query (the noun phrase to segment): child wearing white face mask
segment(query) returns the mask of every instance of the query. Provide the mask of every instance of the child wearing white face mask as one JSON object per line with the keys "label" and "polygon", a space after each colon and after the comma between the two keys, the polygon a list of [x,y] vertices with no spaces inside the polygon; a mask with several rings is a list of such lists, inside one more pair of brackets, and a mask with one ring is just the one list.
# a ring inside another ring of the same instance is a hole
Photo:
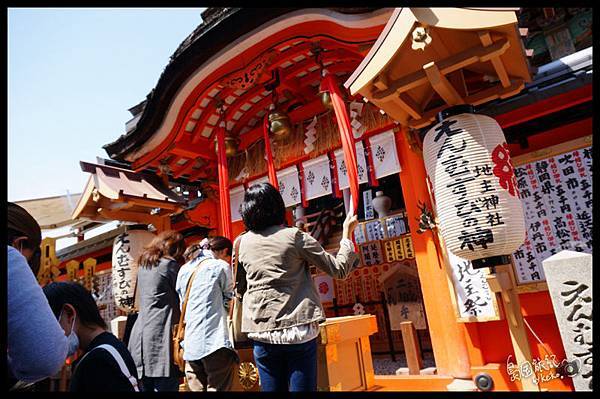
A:
{"label": "child wearing white face mask", "polygon": [[138,391],[137,371],[133,360],[125,345],[112,334],[106,330],[106,325],[99,312],[96,304],[89,291],[79,284],[71,282],[56,282],[45,286],[43,289],[51,308],[68,338],[68,357],[81,350],[81,355],[73,365],[73,371],[69,391],[76,392]]}

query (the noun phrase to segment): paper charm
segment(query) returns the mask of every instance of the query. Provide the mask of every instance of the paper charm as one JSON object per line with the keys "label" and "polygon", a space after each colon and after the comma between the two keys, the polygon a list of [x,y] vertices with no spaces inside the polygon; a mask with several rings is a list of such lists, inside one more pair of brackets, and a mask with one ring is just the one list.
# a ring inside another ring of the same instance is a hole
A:
{"label": "paper charm", "polygon": [[362,123],[357,119],[361,116],[364,103],[355,101],[350,104],[350,111],[351,123],[353,134],[356,139],[360,138],[364,133],[366,131],[366,127],[362,125]]}
{"label": "paper charm", "polygon": [[316,142],[316,131],[317,117],[315,116],[310,124],[306,126],[307,130],[305,132],[305,141],[304,139],[305,146],[304,150],[305,154],[309,154],[311,152],[315,149],[314,143]]}

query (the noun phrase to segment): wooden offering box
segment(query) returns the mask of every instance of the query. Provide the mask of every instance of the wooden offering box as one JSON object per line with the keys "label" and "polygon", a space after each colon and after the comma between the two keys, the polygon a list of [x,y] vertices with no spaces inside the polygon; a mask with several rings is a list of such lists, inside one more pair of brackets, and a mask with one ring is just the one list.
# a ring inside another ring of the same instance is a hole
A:
{"label": "wooden offering box", "polygon": [[365,391],[374,385],[374,372],[369,339],[369,335],[377,333],[377,326],[376,315],[361,315],[359,316],[350,316],[329,318],[320,325],[320,332],[318,354],[318,373],[317,390],[322,391]]}

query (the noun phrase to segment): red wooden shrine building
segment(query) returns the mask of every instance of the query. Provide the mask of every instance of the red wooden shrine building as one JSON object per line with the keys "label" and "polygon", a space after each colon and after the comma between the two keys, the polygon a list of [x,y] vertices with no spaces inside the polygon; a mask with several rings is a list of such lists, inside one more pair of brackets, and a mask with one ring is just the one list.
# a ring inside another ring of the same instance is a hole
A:
{"label": "red wooden shrine building", "polygon": [[[408,375],[392,379],[372,378],[367,388],[386,385],[391,390],[446,390],[456,380],[469,380],[481,372],[491,376],[495,390],[531,389],[507,369],[507,359],[515,354],[515,346],[525,346],[530,360],[551,353],[561,360],[565,355],[548,291],[541,279],[520,276],[516,262],[511,271],[519,312],[526,323],[518,337],[509,326],[506,304],[491,292],[489,316],[461,311],[459,282],[452,280],[451,264],[433,232],[419,226],[425,211],[432,210],[422,153],[422,139],[437,112],[448,106],[466,102],[477,106],[478,113],[494,116],[503,129],[516,167],[559,153],[591,147],[591,31],[581,27],[585,8],[557,18],[553,29],[570,29],[572,54],[564,54],[548,43],[546,59],[537,54],[538,62],[556,61],[535,67],[528,61],[530,38],[539,36],[540,22],[552,17],[546,9],[385,9],[363,8],[331,9],[252,9],[212,8],[203,13],[203,23],[180,44],[148,97],[130,110],[133,116],[124,135],[104,147],[111,159],[100,165],[81,164],[90,174],[115,176],[116,196],[101,193],[101,178],[84,192],[74,216],[93,220],[108,219],[133,221],[187,232],[189,242],[217,233],[233,238],[244,229],[238,209],[245,187],[259,181],[269,181],[281,191],[288,208],[288,224],[300,222],[334,252],[340,221],[351,202],[358,212],[362,230],[354,235],[361,252],[362,265],[347,281],[327,281],[315,273],[315,278],[333,292],[321,292],[329,317],[369,312],[377,316],[377,332],[370,338],[371,352],[395,356],[405,352],[401,332],[395,328],[403,313],[402,293],[413,290],[421,307],[412,309],[420,350],[433,355],[435,374]],[[110,244],[114,234],[94,249],[63,249],[60,270],[68,260],[97,257],[96,272],[110,268]],[[134,175],[161,177],[150,184],[173,192],[149,197],[148,184],[136,192],[118,191],[118,179],[137,179]],[[390,214],[375,219],[369,204],[380,190],[392,200]],[[535,390],[573,390],[570,378],[556,378],[536,384]],[[397,279],[395,267],[414,285],[398,290],[398,298],[386,283]],[[129,211],[117,203],[136,203]],[[568,25],[577,18],[579,31]],[[535,41],[535,52],[543,47]]]}

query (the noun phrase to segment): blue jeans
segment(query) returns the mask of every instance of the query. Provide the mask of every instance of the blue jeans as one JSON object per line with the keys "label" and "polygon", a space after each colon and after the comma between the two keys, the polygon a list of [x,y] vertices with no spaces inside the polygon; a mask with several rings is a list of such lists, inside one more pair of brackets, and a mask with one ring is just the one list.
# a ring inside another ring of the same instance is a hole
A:
{"label": "blue jeans", "polygon": [[177,392],[179,389],[179,377],[142,377],[143,392]]}
{"label": "blue jeans", "polygon": [[254,358],[259,371],[261,391],[316,391],[317,385],[317,338],[308,342],[300,344],[292,344],[288,345],[280,344],[268,344],[255,341],[253,350]]}

